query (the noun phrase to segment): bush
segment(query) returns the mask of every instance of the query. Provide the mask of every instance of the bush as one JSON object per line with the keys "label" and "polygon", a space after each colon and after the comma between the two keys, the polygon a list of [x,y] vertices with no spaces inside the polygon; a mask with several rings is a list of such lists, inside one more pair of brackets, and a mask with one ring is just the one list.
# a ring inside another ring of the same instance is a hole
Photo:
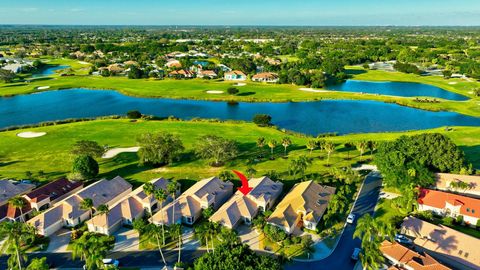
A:
{"label": "bush", "polygon": [[464,218],[462,215],[458,215],[456,218],[456,220],[455,220],[458,225],[459,225],[463,224]]}
{"label": "bush", "polygon": [[138,119],[142,117],[142,115],[140,111],[136,110],[132,110],[127,112],[127,117],[130,119]]}
{"label": "bush", "polygon": [[265,236],[270,240],[274,242],[279,242],[284,240],[287,236],[285,232],[281,229],[275,226],[268,224],[266,226],[265,224],[264,230]]}
{"label": "bush", "polygon": [[227,93],[231,95],[235,95],[239,93],[239,89],[238,89],[234,87],[230,87],[227,89]]}
{"label": "bush", "polygon": [[396,62],[393,67],[398,71],[405,73],[421,74],[421,72],[416,65],[406,63]]}
{"label": "bush", "polygon": [[452,217],[446,216],[448,217],[444,217],[442,220],[443,224],[448,226],[452,226],[453,224],[454,219]]}
{"label": "bush", "polygon": [[253,121],[256,125],[261,126],[269,126],[272,119],[273,118],[269,115],[265,114],[257,114],[253,117]]}
{"label": "bush", "polygon": [[480,229],[480,219],[478,219],[476,224],[476,228],[479,229]]}

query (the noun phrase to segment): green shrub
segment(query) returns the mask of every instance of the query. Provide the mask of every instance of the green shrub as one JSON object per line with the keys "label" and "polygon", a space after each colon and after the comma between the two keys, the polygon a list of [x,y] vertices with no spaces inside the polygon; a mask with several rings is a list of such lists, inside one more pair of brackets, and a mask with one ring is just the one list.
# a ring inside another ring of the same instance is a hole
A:
{"label": "green shrub", "polygon": [[453,225],[453,223],[454,219],[452,217],[446,216],[448,217],[444,217],[442,220],[443,224],[449,226]]}
{"label": "green shrub", "polygon": [[460,225],[463,224],[464,218],[462,215],[458,215],[456,218],[456,223]]}
{"label": "green shrub", "polygon": [[140,111],[136,110],[132,110],[127,112],[127,117],[130,119],[138,119],[142,117],[142,115]]}

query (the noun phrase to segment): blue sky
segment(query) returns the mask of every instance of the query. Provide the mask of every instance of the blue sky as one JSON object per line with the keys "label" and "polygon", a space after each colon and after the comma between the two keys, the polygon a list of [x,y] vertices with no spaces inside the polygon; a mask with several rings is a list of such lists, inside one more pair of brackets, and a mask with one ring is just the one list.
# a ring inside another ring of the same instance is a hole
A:
{"label": "blue sky", "polygon": [[132,24],[139,25],[480,25],[480,0],[320,0],[243,0],[237,1],[221,0],[127,0],[14,0],[0,0],[0,24],[91,24],[126,25]]}

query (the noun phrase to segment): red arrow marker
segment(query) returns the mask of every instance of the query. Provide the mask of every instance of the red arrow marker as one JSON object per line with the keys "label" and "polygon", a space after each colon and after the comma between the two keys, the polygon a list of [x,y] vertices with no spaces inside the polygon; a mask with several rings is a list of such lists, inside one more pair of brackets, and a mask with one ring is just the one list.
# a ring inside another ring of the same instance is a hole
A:
{"label": "red arrow marker", "polygon": [[244,196],[248,194],[253,188],[251,187],[249,187],[248,180],[241,172],[234,170],[232,170],[240,179],[242,183],[242,185],[238,190],[244,194]]}

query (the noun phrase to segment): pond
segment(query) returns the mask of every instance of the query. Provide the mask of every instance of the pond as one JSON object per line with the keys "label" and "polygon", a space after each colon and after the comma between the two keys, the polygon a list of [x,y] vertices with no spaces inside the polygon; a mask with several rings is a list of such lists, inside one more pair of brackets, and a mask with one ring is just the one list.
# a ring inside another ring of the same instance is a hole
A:
{"label": "pond", "polygon": [[448,91],[438,87],[426,84],[403,82],[378,82],[370,81],[348,80],[346,82],[335,85],[330,85],[326,88],[333,90],[349,92],[359,92],[383,95],[409,97],[429,97],[447,99],[447,100],[464,101],[469,99],[468,97]]}
{"label": "pond", "polygon": [[163,117],[172,115],[184,119],[190,119],[195,117],[242,120],[251,121],[254,115],[260,113],[272,115],[274,124],[282,128],[313,135],[329,132],[338,132],[339,134],[373,132],[415,130],[433,128],[443,126],[480,126],[480,118],[471,117],[451,112],[432,112],[374,101],[326,100],[314,102],[266,103],[239,103],[235,105],[230,105],[224,102],[145,98],[141,98],[126,96],[115,91],[105,90],[72,89],[70,90],[50,91],[27,95],[0,98],[0,128],[11,126],[29,124],[71,118],[95,117],[118,114],[122,115],[131,110],[138,110],[143,113]]}
{"label": "pond", "polygon": [[55,71],[58,70],[69,68],[70,67],[66,65],[52,66],[49,65],[44,68],[33,74],[32,73],[32,78],[42,77],[50,75],[55,74]]}

